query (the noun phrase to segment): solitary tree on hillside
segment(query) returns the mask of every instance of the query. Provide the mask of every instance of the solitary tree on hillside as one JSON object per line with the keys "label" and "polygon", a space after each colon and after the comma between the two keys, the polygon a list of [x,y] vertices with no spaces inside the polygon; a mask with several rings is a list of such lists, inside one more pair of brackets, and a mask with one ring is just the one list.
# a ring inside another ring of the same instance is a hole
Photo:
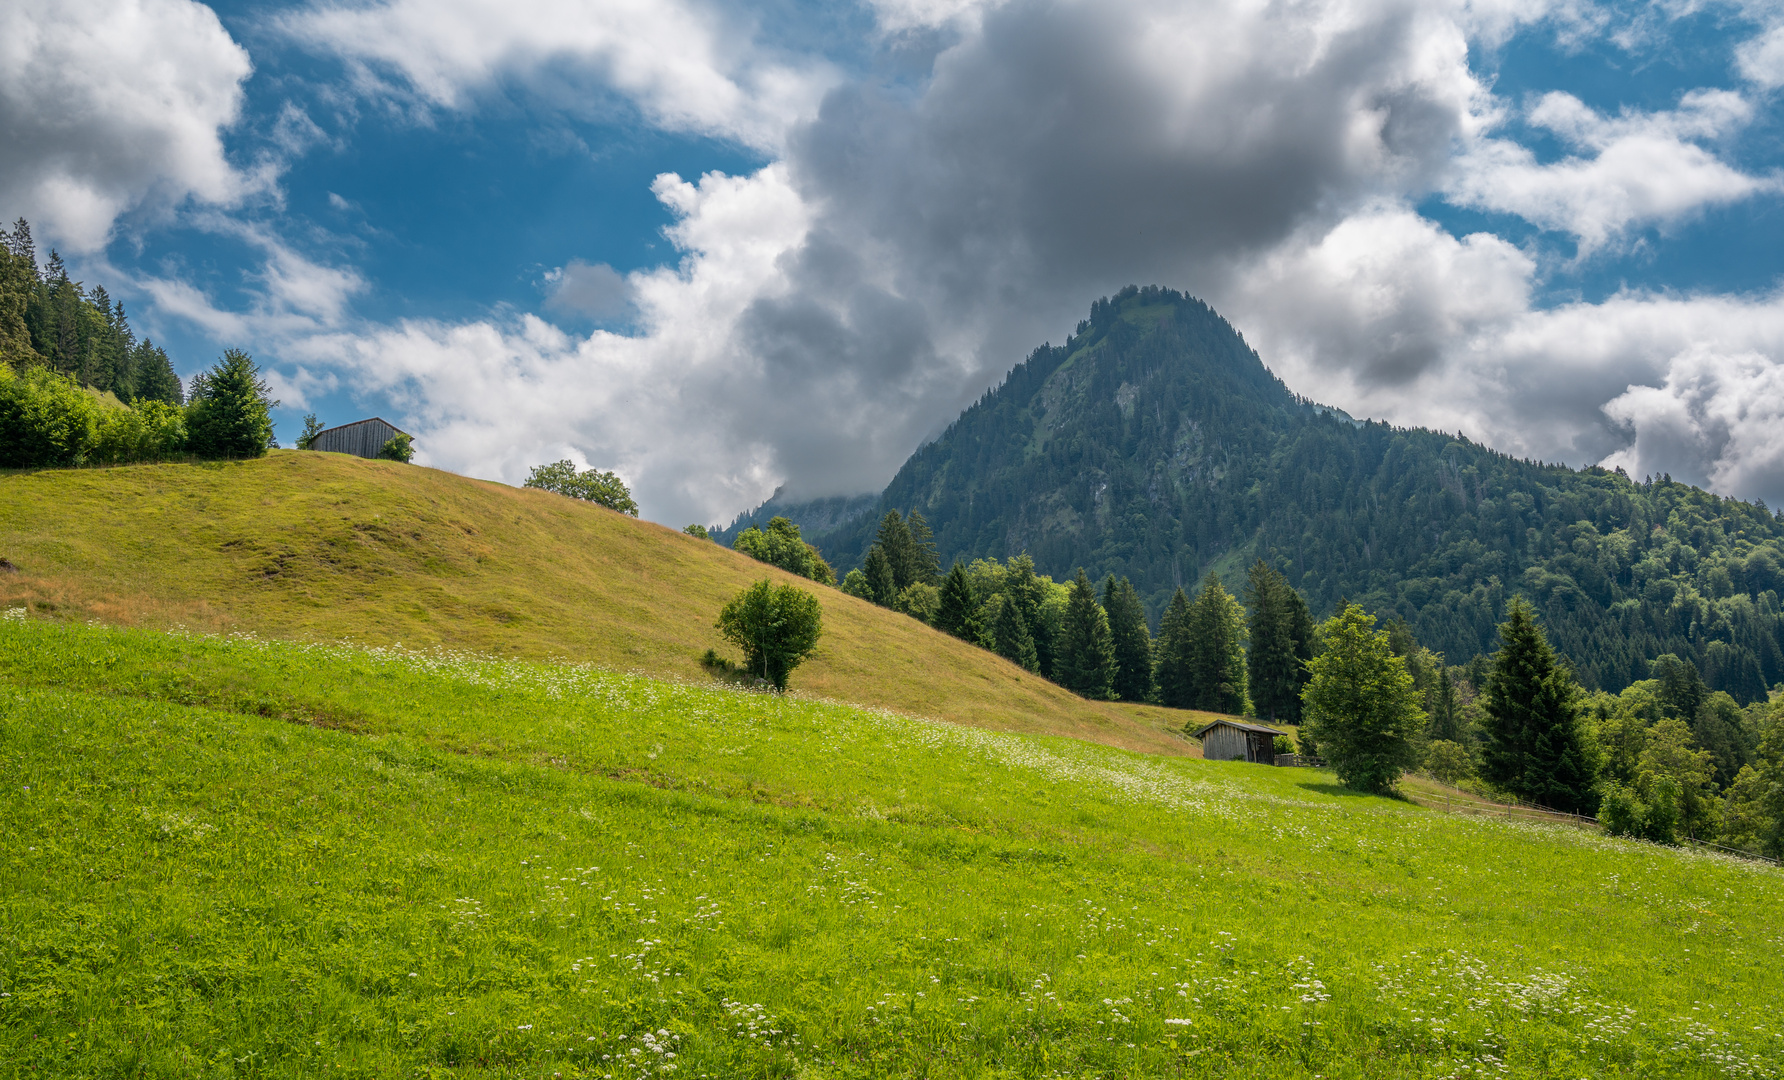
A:
{"label": "solitary tree on hillside", "polygon": [[1499,626],[1501,642],[1485,692],[1485,741],[1480,751],[1482,775],[1493,784],[1523,799],[1562,810],[1581,811],[1591,808],[1595,769],[1579,724],[1579,691],[1568,668],[1553,653],[1527,602],[1514,598],[1506,622]]}
{"label": "solitary tree on hillside", "polygon": [[972,587],[960,562],[955,562],[941,587],[938,607],[933,623],[936,629],[968,641],[977,641],[979,636]]}
{"label": "solitary tree on hillside", "polygon": [[791,671],[814,651],[822,631],[821,609],[816,596],[790,585],[774,586],[769,580],[762,580],[743,591],[722,609],[716,626],[725,637],[745,653],[744,667],[752,675],[768,682],[778,690],[784,690]]}
{"label": "solitary tree on hillside", "polygon": [[625,483],[615,473],[589,469],[579,473],[571,460],[565,459],[552,464],[533,467],[523,486],[552,492],[570,497],[592,502],[634,517],[638,516],[638,507]]}
{"label": "solitary tree on hillside", "polygon": [[1386,633],[1375,629],[1375,620],[1355,604],[1346,604],[1342,611],[1322,625],[1320,636],[1324,649],[1311,663],[1311,678],[1303,694],[1306,731],[1316,739],[1319,751],[1334,769],[1343,785],[1357,790],[1380,793],[1390,790],[1401,775],[1419,761],[1415,740],[1426,722],[1413,681],[1403,659],[1393,654]]}
{"label": "solitary tree on hillside", "polygon": [[1115,653],[1108,619],[1084,570],[1079,567],[1071,588],[1053,673],[1054,681],[1083,697],[1100,700],[1110,697],[1115,670]]}
{"label": "solitary tree on hillside", "polygon": [[1153,693],[1152,643],[1143,605],[1136,590],[1125,577],[1117,582],[1112,573],[1105,581],[1102,592],[1102,603],[1108,618],[1115,656],[1114,692],[1120,700],[1138,702],[1151,700]]}
{"label": "solitary tree on hillside", "polygon": [[1161,618],[1159,634],[1155,644],[1155,679],[1160,703],[1173,708],[1191,708],[1193,702],[1194,684],[1190,669],[1191,645],[1189,621],[1191,604],[1184,590],[1178,587]]}
{"label": "solitary tree on hillside", "polygon": [[265,455],[274,438],[270,410],[280,403],[269,398],[270,388],[260,377],[260,370],[249,355],[238,349],[229,349],[214,367],[193,379],[187,418],[188,446],[197,456],[212,458],[251,458]]}

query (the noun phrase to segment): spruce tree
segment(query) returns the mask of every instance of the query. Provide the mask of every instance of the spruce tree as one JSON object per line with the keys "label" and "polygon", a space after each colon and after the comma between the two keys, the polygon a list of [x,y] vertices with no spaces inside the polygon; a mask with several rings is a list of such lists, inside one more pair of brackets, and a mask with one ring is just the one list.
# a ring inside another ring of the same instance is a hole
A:
{"label": "spruce tree", "polygon": [[1233,597],[1227,593],[1216,574],[1210,574],[1191,609],[1188,624],[1190,643],[1189,668],[1191,708],[1234,715],[1244,713],[1249,702],[1243,646],[1243,612]]}
{"label": "spruce tree", "polygon": [[1522,597],[1512,600],[1507,620],[1498,627],[1502,645],[1494,659],[1485,694],[1485,742],[1481,749],[1481,774],[1495,785],[1523,799],[1560,810],[1581,811],[1591,808],[1594,770],[1579,723],[1579,691],[1567,666],[1556,657]]}
{"label": "spruce tree", "polygon": [[891,607],[897,596],[899,590],[890,560],[883,548],[877,543],[869,549],[861,568],[865,576],[869,599],[880,606]]}
{"label": "spruce tree", "polygon": [[939,601],[933,625],[944,632],[969,641],[977,641],[976,610],[971,585],[961,564],[956,561],[941,586]]}
{"label": "spruce tree", "polygon": [[1249,646],[1247,656],[1249,688],[1257,715],[1268,720],[1289,723],[1299,722],[1302,665],[1295,634],[1296,613],[1290,598],[1294,591],[1282,574],[1260,559],[1250,568],[1246,590],[1249,609]]}
{"label": "spruce tree", "polygon": [[912,568],[912,582],[933,585],[940,583],[939,558],[930,527],[921,513],[913,509],[906,517],[906,526],[911,538]]}
{"label": "spruce tree", "polygon": [[271,409],[279,404],[268,397],[269,387],[259,377],[259,369],[248,355],[240,350],[229,349],[218,364],[195,380],[193,400],[188,412],[189,447],[200,457],[223,458],[263,457],[272,441]]}
{"label": "spruce tree", "polygon": [[1190,671],[1190,624],[1191,603],[1183,589],[1178,587],[1161,618],[1158,638],[1155,643],[1155,682],[1160,703],[1171,708],[1192,708],[1194,686]]}
{"label": "spruce tree", "polygon": [[1004,599],[1014,601],[1020,609],[1025,626],[1032,637],[1039,666],[1035,670],[1048,673],[1054,669],[1056,645],[1043,609],[1049,588],[1035,572],[1033,560],[1028,554],[1022,554],[1008,560],[1004,588]]}
{"label": "spruce tree", "polygon": [[1153,695],[1152,644],[1143,604],[1137,592],[1125,577],[1117,582],[1112,573],[1105,581],[1102,593],[1102,604],[1108,618],[1115,656],[1114,692],[1120,700],[1136,702],[1149,701]]}
{"label": "spruce tree", "polygon": [[1115,671],[1115,653],[1108,619],[1084,570],[1079,568],[1072,585],[1056,656],[1053,675],[1054,681],[1085,698],[1100,700],[1110,697]]}
{"label": "spruce tree", "polygon": [[[910,585],[920,580],[921,562],[908,524],[897,510],[888,511],[882,519],[876,535],[876,544],[884,553],[893,581],[893,596]],[[880,602],[890,607],[891,602],[889,598]]]}
{"label": "spruce tree", "polygon": [[992,635],[994,650],[997,654],[1025,669],[1038,674],[1040,669],[1034,640],[1023,615],[1021,605],[1006,594],[1001,597],[993,627]]}

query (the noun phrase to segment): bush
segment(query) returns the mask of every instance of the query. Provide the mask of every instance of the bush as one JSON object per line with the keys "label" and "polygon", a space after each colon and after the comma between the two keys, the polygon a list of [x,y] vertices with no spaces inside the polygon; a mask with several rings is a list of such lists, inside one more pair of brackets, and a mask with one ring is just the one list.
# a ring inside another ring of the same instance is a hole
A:
{"label": "bush", "polygon": [[684,527],[683,533],[703,540],[707,540],[711,538],[708,530],[705,526],[697,524],[691,524]]}
{"label": "bush", "polygon": [[1273,739],[1273,752],[1278,755],[1294,754],[1294,742],[1286,735],[1276,735]]}
{"label": "bush", "polygon": [[405,463],[411,462],[414,452],[411,436],[400,432],[384,443],[379,452],[378,458]]}
{"label": "bush", "polygon": [[0,363],[0,467],[25,468],[86,464],[98,439],[101,407],[95,397],[84,392],[73,379],[43,368],[30,368],[15,374],[10,367]]}
{"label": "bush", "polygon": [[1425,768],[1430,775],[1442,782],[1454,786],[1475,775],[1474,761],[1468,749],[1460,744],[1449,740],[1433,740],[1427,750]]}
{"label": "bush", "polygon": [[572,461],[566,459],[547,465],[536,466],[531,471],[523,487],[544,490],[594,503],[636,517],[639,512],[638,507],[626,485],[615,473],[590,469],[579,473]]}
{"label": "bush", "polygon": [[187,415],[188,447],[196,455],[209,458],[250,458],[263,456],[273,443],[273,428],[269,411],[280,403],[269,398],[270,389],[249,355],[231,348],[212,369],[194,378]]}
{"label": "bush", "polygon": [[184,409],[157,400],[140,398],[133,406],[100,409],[96,439],[90,458],[94,462],[117,463],[159,460],[185,453],[188,441],[188,431]]}
{"label": "bush", "polygon": [[744,669],[751,675],[768,682],[778,690],[785,690],[789,673],[814,651],[822,630],[821,609],[816,596],[790,585],[776,586],[764,579],[747,589],[725,605],[720,614],[717,626],[727,640],[741,648],[745,655]]}

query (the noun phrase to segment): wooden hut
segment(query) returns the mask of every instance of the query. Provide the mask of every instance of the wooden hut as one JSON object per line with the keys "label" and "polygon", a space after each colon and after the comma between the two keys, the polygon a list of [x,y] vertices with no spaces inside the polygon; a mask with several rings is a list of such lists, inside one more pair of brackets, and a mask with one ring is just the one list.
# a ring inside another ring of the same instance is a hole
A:
{"label": "wooden hut", "polygon": [[1274,738],[1287,733],[1274,728],[1227,719],[1219,719],[1205,726],[1193,734],[1202,742],[1204,760],[1233,760],[1269,764],[1275,764]]}
{"label": "wooden hut", "polygon": [[308,448],[317,451],[346,453],[366,458],[376,458],[387,441],[399,434],[406,434],[380,418],[376,417],[326,429],[315,435]]}

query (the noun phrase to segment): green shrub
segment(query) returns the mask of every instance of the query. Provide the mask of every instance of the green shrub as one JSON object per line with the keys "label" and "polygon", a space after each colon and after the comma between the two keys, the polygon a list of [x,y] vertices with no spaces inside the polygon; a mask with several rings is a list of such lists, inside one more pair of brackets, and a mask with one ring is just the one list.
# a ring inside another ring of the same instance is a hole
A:
{"label": "green shrub", "polygon": [[101,408],[96,398],[84,392],[74,379],[37,366],[18,373],[0,363],[0,467],[19,468],[82,465],[90,458],[98,438]]}
{"label": "green shrub", "polygon": [[154,399],[140,399],[129,407],[104,408],[100,410],[95,443],[90,460],[113,464],[159,460],[185,453],[188,437],[185,410]]}
{"label": "green shrub", "polygon": [[1437,780],[1450,785],[1457,785],[1475,774],[1474,760],[1468,749],[1456,742],[1441,739],[1432,741],[1427,749],[1425,764],[1426,771]]}
{"label": "green shrub", "polygon": [[834,585],[836,580],[833,570],[821,556],[817,548],[802,540],[800,527],[785,517],[777,516],[770,520],[765,531],[754,526],[742,531],[733,542],[733,548],[758,560],[824,584]]}
{"label": "green shrub", "polygon": [[815,596],[790,585],[776,586],[764,579],[742,592],[722,608],[717,625],[725,638],[742,649],[745,655],[744,669],[751,675],[772,684],[776,690],[784,690],[791,670],[812,653],[822,632],[821,608]]}
{"label": "green shrub", "polygon": [[411,462],[414,452],[411,436],[400,432],[384,443],[379,452],[378,458],[405,463]]}

